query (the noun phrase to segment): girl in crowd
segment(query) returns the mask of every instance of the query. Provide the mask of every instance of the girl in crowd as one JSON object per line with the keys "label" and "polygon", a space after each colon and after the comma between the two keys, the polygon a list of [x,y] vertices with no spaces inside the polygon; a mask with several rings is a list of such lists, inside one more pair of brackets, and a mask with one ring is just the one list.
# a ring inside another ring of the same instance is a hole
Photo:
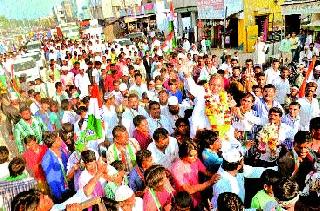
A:
{"label": "girl in crowd", "polygon": [[171,209],[171,205],[173,197],[173,190],[166,175],[166,171],[164,167],[160,165],[154,165],[149,168],[149,169],[145,171],[144,176],[146,183],[147,188],[143,197],[143,210],[146,211],[157,210],[170,211]]}

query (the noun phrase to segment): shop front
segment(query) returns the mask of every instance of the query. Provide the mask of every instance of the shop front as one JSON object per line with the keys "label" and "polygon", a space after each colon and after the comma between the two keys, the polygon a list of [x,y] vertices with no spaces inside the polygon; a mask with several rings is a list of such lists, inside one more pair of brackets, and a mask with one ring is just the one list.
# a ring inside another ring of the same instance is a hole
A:
{"label": "shop front", "polygon": [[318,49],[320,49],[320,2],[315,0],[303,1],[286,1],[282,6],[282,11],[285,16],[286,32],[291,33],[293,28],[297,33],[301,28],[307,31],[307,33],[313,35],[313,41]]}
{"label": "shop front", "polygon": [[302,28],[313,31],[317,29],[319,25],[320,15],[320,2],[315,0],[303,0],[299,1],[286,1],[281,5],[282,7],[282,12],[285,17],[285,23],[286,33],[297,32],[299,32],[299,29]]}

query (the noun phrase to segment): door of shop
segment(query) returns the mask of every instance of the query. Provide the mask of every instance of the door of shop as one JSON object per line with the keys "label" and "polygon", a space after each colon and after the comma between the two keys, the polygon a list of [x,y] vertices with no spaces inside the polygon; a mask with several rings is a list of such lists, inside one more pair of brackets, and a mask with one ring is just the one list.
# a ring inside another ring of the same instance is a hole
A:
{"label": "door of shop", "polygon": [[227,34],[231,35],[230,36],[230,47],[233,48],[237,48],[238,46],[238,19],[236,18],[232,18],[229,20],[229,24],[227,30]]}

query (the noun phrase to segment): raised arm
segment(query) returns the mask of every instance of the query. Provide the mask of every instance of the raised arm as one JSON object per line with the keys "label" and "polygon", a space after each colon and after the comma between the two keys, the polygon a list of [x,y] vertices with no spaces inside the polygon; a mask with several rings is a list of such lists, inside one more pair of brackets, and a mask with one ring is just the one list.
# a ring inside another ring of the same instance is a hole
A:
{"label": "raised arm", "polygon": [[196,84],[192,77],[191,78],[190,74],[185,74],[185,79],[184,79],[186,87],[189,87],[187,88],[190,93],[195,97],[197,97],[201,95],[204,95],[205,89],[204,91],[204,87],[201,86]]}

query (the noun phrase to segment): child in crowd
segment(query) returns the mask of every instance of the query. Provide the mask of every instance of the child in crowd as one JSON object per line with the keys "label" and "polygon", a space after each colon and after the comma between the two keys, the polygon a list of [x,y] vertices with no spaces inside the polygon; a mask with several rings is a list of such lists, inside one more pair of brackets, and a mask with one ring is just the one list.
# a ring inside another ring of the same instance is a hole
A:
{"label": "child in crowd", "polygon": [[122,175],[122,179],[120,184],[114,183],[116,182],[111,182],[111,181],[106,184],[104,188],[106,197],[114,200],[115,198],[115,193],[116,189],[122,185],[128,185],[128,178],[126,174],[125,176],[125,165],[121,162],[123,161],[115,161],[111,163],[111,167],[112,165],[119,173],[119,175]]}
{"label": "child in crowd", "polygon": [[40,145],[38,144],[36,139],[34,136],[30,135],[31,136],[27,136],[24,140],[24,143],[26,147],[26,151],[24,152],[22,156],[26,163],[26,166],[28,170],[37,181],[38,182],[38,186],[40,190],[46,193],[48,193],[48,187],[47,187],[45,175],[42,169],[41,165],[41,161],[48,148],[44,145]]}
{"label": "child in crowd", "polygon": [[279,173],[273,170],[269,169],[266,169],[262,174],[260,178],[261,180],[261,184],[263,185],[263,189],[258,192],[252,199],[251,204],[251,208],[255,208],[258,210],[264,210],[265,207],[268,202],[272,201],[276,201],[273,195],[273,188],[279,181],[281,177]]}
{"label": "child in crowd", "polygon": [[176,79],[171,79],[169,82],[169,88],[170,86],[169,92],[169,96],[176,96],[178,99],[179,104],[182,103],[183,98],[183,94],[178,88],[178,83]]}
{"label": "child in crowd", "polygon": [[29,175],[28,174],[25,170],[25,162],[22,158],[16,157],[10,161],[8,168],[11,175],[3,180],[9,182],[15,181],[19,181],[28,178]]}
{"label": "child in crowd", "polygon": [[202,157],[204,164],[207,168],[209,171],[216,172],[219,168],[222,163],[223,159],[217,154],[221,151],[221,141],[219,138],[217,133],[213,131],[209,130],[204,130],[203,133],[202,139],[200,141],[200,145],[202,145],[203,149],[202,153]]}
{"label": "child in crowd", "polygon": [[72,110],[72,106],[68,100],[66,99],[61,101],[61,108],[63,112],[62,118],[61,121],[62,124],[67,123],[75,124],[79,118],[79,116]]}
{"label": "child in crowd", "polygon": [[41,96],[41,98],[45,98],[47,96],[47,92],[45,84],[44,84],[40,78],[36,78],[38,79],[35,79],[35,84],[34,88],[35,92],[39,92]]}
{"label": "child in crowd", "polygon": [[10,175],[8,167],[9,165],[9,151],[7,147],[5,146],[0,146],[0,181],[6,178]]}
{"label": "child in crowd", "polygon": [[51,101],[50,105],[50,109],[49,118],[52,125],[54,126],[55,130],[60,130],[62,128],[61,123],[62,116],[62,112],[60,112],[58,107],[58,103],[54,101]]}

